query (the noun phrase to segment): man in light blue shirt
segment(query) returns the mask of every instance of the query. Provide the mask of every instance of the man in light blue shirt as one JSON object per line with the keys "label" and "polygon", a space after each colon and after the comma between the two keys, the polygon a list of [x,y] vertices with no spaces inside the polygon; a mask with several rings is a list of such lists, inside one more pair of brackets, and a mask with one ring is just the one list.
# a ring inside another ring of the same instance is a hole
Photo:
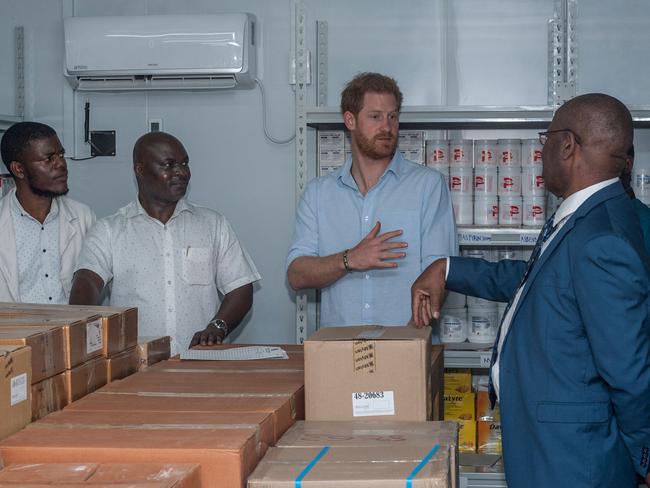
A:
{"label": "man in light blue shirt", "polygon": [[288,281],[295,290],[311,288],[321,289],[321,326],[353,325],[358,324],[406,325],[410,317],[410,287],[419,274],[438,257],[457,254],[457,240],[451,200],[443,174],[404,159],[397,150],[399,115],[403,96],[394,79],[375,73],[362,73],[349,82],[342,94],[341,106],[344,122],[351,135],[352,155],[338,172],[311,181],[298,205],[294,237],[287,257]]}

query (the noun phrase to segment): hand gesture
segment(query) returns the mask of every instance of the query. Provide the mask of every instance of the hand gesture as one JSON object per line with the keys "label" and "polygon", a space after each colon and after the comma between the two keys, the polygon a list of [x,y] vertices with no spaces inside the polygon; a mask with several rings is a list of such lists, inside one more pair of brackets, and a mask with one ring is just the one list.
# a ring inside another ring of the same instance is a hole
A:
{"label": "hand gesture", "polygon": [[190,344],[189,348],[199,345],[206,346],[204,345],[210,346],[220,344],[222,343],[225,336],[224,331],[211,324],[204,329],[205,330],[198,331],[194,334]]}
{"label": "hand gesture", "polygon": [[406,248],[408,244],[402,241],[388,241],[403,234],[403,230],[394,230],[380,235],[381,223],[377,222],[370,232],[353,248],[348,251],[348,261],[350,269],[362,271],[369,269],[396,268],[399,264],[390,260],[404,258],[407,254],[404,252],[397,252],[393,250]]}
{"label": "hand gesture", "polygon": [[439,313],[445,298],[445,280],[447,261],[444,257],[435,261],[420,275],[411,287],[412,309],[412,321],[417,329],[430,324],[433,319],[438,319],[441,313]]}

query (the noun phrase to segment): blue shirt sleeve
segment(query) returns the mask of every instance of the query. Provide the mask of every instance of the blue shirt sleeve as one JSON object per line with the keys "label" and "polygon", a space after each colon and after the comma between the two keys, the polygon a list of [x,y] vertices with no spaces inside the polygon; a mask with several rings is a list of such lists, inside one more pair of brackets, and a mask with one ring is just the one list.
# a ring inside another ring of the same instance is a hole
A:
{"label": "blue shirt sleeve", "polygon": [[421,250],[421,271],[426,268],[437,259],[445,257],[458,255],[458,243],[451,198],[443,175],[435,171],[435,175],[430,178],[431,184],[427,186],[427,190],[422,199]]}
{"label": "blue shirt sleeve", "polygon": [[297,258],[303,256],[319,256],[318,235],[319,231],[318,224],[318,203],[317,199],[318,191],[318,180],[312,180],[308,185],[299,202],[296,215],[293,239],[289,249],[286,261],[286,269]]}

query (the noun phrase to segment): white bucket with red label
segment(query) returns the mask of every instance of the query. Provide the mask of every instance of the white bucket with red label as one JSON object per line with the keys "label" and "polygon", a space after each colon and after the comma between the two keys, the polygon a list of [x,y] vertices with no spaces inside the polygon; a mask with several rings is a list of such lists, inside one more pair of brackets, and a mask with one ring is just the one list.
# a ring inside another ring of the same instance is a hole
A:
{"label": "white bucket with red label", "polygon": [[523,199],[523,225],[534,227],[542,227],[546,220],[546,198],[543,196],[534,196],[532,197],[527,197]]}
{"label": "white bucket with red label", "polygon": [[523,217],[523,213],[522,196],[513,196],[505,197],[499,197],[499,225],[516,226],[522,225]]}
{"label": "white bucket with red label", "polygon": [[474,157],[473,159],[475,168],[481,166],[496,166],[498,161],[497,146],[497,140],[474,140],[474,149],[473,153]]}
{"label": "white bucket with red label", "polygon": [[540,166],[543,164],[542,157],[542,146],[538,139],[526,139],[522,141],[522,151],[521,160],[522,166],[529,166],[531,165]]}
{"label": "white bucket with red label", "polygon": [[498,197],[495,195],[490,195],[486,196],[482,195],[476,195],[474,201],[474,225],[493,226],[498,225],[499,215],[499,210]]}
{"label": "white bucket with red label", "polygon": [[469,196],[473,195],[473,171],[471,167],[457,166],[459,167],[451,166],[450,169],[450,190],[452,194],[469,195]]}
{"label": "white bucket with red label", "polygon": [[434,139],[432,140],[426,140],[425,144],[426,150],[426,162],[427,166],[432,166],[444,164],[449,165],[449,141],[445,139]]}
{"label": "white bucket with red label", "polygon": [[521,141],[518,139],[499,139],[497,147],[499,156],[498,161],[498,166],[521,166]]}
{"label": "white bucket with red label", "polygon": [[452,168],[456,166],[472,167],[472,140],[459,139],[461,140],[452,140],[450,143],[450,156],[449,163]]}
{"label": "white bucket with red label", "polygon": [[474,193],[477,195],[497,195],[497,181],[498,175],[496,166],[479,166],[474,168]]}
{"label": "white bucket with red label", "polygon": [[522,194],[524,197],[533,196],[543,196],[545,193],[545,187],[543,175],[543,166],[539,165],[522,166]]}
{"label": "white bucket with red label", "polygon": [[498,173],[498,196],[520,196],[522,188],[522,178],[521,167],[500,167]]}

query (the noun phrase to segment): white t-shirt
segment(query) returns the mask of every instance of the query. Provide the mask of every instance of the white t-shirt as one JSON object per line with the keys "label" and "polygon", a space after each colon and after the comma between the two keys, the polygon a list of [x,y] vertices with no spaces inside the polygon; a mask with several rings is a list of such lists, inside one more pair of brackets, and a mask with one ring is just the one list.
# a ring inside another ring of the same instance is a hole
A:
{"label": "white t-shirt", "polygon": [[87,234],[77,268],[93,271],[111,288],[110,304],[114,306],[138,306],[139,335],[169,335],[172,339],[172,355],[187,349],[194,333],[205,328],[218,309],[219,301],[217,290],[223,294],[261,279],[251,258],[242,247],[228,221],[219,213],[207,208],[194,205],[183,199],[178,202],[172,217],[164,224],[148,215],[137,200],[120,209],[117,213],[98,221]]}

